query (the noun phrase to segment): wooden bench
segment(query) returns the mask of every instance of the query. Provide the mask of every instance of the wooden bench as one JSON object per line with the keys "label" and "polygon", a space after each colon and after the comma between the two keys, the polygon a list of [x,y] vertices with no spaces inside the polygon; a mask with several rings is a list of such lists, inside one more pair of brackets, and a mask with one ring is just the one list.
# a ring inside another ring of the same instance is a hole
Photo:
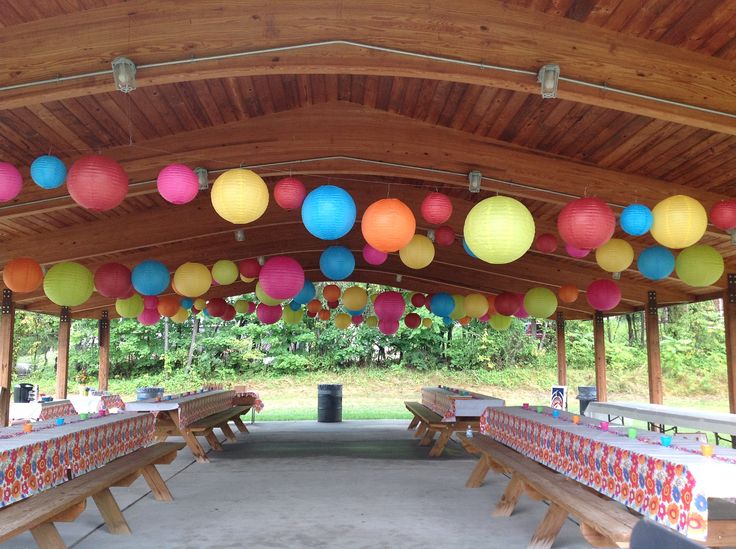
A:
{"label": "wooden bench", "polygon": [[180,449],[185,446],[181,443],[158,443],[114,460],[99,468],[13,504],[0,511],[0,544],[26,531],[30,530],[40,549],[58,549],[66,547],[53,522],[72,522],[85,510],[87,497],[92,497],[110,532],[114,534],[130,534],[131,530],[110,490],[114,486],[128,486],[142,475],[148,484],[155,499],[159,501],[173,501],[172,494],[154,465],[171,463]]}
{"label": "wooden bench", "polygon": [[584,486],[501,444],[486,436],[477,435],[469,440],[463,433],[457,437],[468,451],[480,454],[480,459],[466,483],[466,487],[473,488],[481,486],[489,470],[509,475],[510,479],[503,495],[493,511],[493,516],[506,517],[511,515],[521,495],[525,493],[533,499],[548,501],[549,509],[535,531],[529,544],[528,549],[549,549],[570,514],[579,522],[582,535],[593,547],[628,547],[632,529],[639,519],[624,506]]}
{"label": "wooden bench", "polygon": [[434,457],[441,455],[445,447],[449,441],[453,433],[466,431],[468,427],[476,431],[479,429],[479,420],[460,420],[452,422],[443,422],[441,416],[422,404],[417,402],[405,401],[406,408],[414,415],[408,428],[410,430],[416,428],[415,437],[422,437],[420,446],[427,446],[433,441],[435,434],[439,432],[440,436],[430,451],[429,456]]}
{"label": "wooden bench", "polygon": [[220,441],[213,430],[218,427],[223,433],[227,440],[236,441],[236,437],[228,422],[233,421],[240,432],[248,433],[247,428],[240,416],[247,414],[251,406],[235,406],[198,420],[189,424],[181,431],[178,426],[178,415],[176,411],[170,411],[159,416],[156,421],[156,434],[157,440],[162,441],[171,436],[182,436],[198,462],[203,463],[209,462],[204,449],[197,440],[196,436],[203,436],[215,452],[224,450]]}

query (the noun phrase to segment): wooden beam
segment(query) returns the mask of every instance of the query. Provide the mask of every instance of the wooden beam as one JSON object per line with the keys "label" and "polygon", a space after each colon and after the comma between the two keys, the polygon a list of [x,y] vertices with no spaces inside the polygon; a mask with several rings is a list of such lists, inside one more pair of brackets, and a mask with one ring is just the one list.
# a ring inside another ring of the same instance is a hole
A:
{"label": "wooden beam", "polygon": [[13,392],[12,381],[15,310],[13,302],[13,295],[12,291],[8,289],[4,289],[2,295],[2,303],[0,306],[0,428],[9,425],[10,415],[9,408]]}
{"label": "wooden beam", "polygon": [[593,320],[594,345],[595,363],[595,375],[597,391],[597,400],[601,402],[607,402],[607,396],[606,366],[605,345],[604,320],[603,314],[600,311],[596,311]]}
{"label": "wooden beam", "polygon": [[566,352],[565,329],[565,313],[558,310],[556,320],[557,352],[557,383],[560,385],[567,385],[567,367]]}
{"label": "wooden beam", "polygon": [[659,324],[658,314],[657,295],[655,291],[650,291],[645,315],[646,319],[646,343],[647,349],[649,393],[650,402],[656,404],[663,404],[663,383],[661,361]]}
{"label": "wooden beam", "polygon": [[70,340],[71,318],[69,307],[62,307],[60,315],[58,339],[57,364],[56,381],[56,398],[63,399],[67,398],[68,384],[68,376],[69,354]]}
{"label": "wooden beam", "polygon": [[[680,48],[498,1],[466,0],[460,10],[452,0],[440,0],[416,9],[415,5],[385,0],[323,0],[306,3],[298,1],[220,3],[215,9],[196,0],[135,0],[130,2],[4,27],[0,47],[6,53],[0,61],[0,87],[48,79],[49,85],[5,90],[0,95],[0,108],[10,108],[114,90],[110,72],[76,80],[56,81],[61,70],[64,76],[109,70],[112,59],[122,53],[141,65],[334,40],[345,40],[421,54],[474,62],[476,66],[339,44],[221,60],[140,68],[137,77],[138,87],[217,77],[251,76],[261,74],[350,74],[397,75],[480,84],[537,94],[536,70],[544,63],[559,63],[564,77],[593,84],[606,83],[603,89],[561,80],[557,97],[732,134],[736,131],[733,119],[708,112],[610,91],[615,88],[712,109],[732,112],[736,70],[727,60],[710,57]],[[529,71],[521,75],[492,68],[492,64]],[[132,27],[133,33],[119,32]]]}
{"label": "wooden beam", "polygon": [[109,369],[110,332],[110,323],[108,310],[103,310],[98,324],[99,360],[98,381],[98,389],[101,391],[108,391]]}
{"label": "wooden beam", "polygon": [[723,302],[725,329],[725,338],[727,362],[727,375],[730,413],[736,413],[736,273],[729,273],[727,277],[728,285],[723,297]]}

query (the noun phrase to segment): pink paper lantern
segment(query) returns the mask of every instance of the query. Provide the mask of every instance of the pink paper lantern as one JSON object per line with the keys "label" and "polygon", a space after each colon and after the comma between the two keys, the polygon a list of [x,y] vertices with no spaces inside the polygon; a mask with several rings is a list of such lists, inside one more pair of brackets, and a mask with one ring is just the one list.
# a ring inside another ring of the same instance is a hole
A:
{"label": "pink paper lantern", "polygon": [[255,302],[248,302],[248,314],[251,314],[255,312],[257,307]]}
{"label": "pink paper lantern", "polygon": [[212,298],[207,302],[206,309],[210,316],[215,317],[221,317],[225,312],[227,308],[227,302],[222,298]]}
{"label": "pink paper lantern", "polygon": [[353,325],[358,326],[363,323],[365,317],[361,314],[362,315],[358,315],[352,316],[351,321]]}
{"label": "pink paper lantern", "polygon": [[67,175],[67,187],[70,195],[75,202],[84,208],[94,211],[105,211],[115,208],[123,201],[128,191],[128,177],[121,165],[111,158],[99,155],[88,155],[82,157],[73,163]]}
{"label": "pink paper lantern", "polygon": [[0,162],[0,202],[6,202],[15,198],[20,192],[22,190],[23,180],[21,175],[17,168],[11,164],[6,162]]}
{"label": "pink paper lantern", "polygon": [[535,249],[541,252],[546,253],[552,253],[556,250],[558,245],[556,236],[550,233],[543,233],[538,236],[535,241],[534,245]]}
{"label": "pink paper lantern", "polygon": [[416,313],[408,313],[404,319],[404,323],[408,328],[415,329],[421,325],[422,321],[421,317]]}
{"label": "pink paper lantern", "polygon": [[269,296],[274,299],[281,300],[293,298],[302,290],[305,282],[305,276],[304,271],[300,264],[293,258],[285,256],[276,256],[266,260],[260,271],[259,278],[262,290]]}
{"label": "pink paper lantern", "polygon": [[139,314],[137,318],[139,322],[143,325],[149,326],[154,325],[161,319],[160,315],[157,309],[144,308],[144,310]]}
{"label": "pink paper lantern", "polygon": [[385,335],[393,335],[398,331],[399,327],[399,320],[379,319],[378,325],[379,331]]}
{"label": "pink paper lantern", "polygon": [[243,259],[238,264],[240,274],[244,277],[253,279],[254,278],[258,278],[261,269],[260,265],[256,259]]}
{"label": "pink paper lantern", "polygon": [[423,306],[427,303],[426,299],[424,295],[420,293],[414,293],[411,298],[411,302],[413,306],[418,308]]}
{"label": "pink paper lantern", "polygon": [[521,319],[525,319],[529,317],[529,315],[525,308],[523,304],[523,300],[522,299],[522,303],[519,308],[514,314],[515,317]]}
{"label": "pink paper lantern", "polygon": [[404,313],[406,307],[403,295],[401,293],[393,291],[387,291],[378,295],[374,303],[374,310],[376,315],[382,320],[391,320],[398,321]]}
{"label": "pink paper lantern", "polygon": [[603,201],[597,198],[590,197],[575,200],[569,203],[563,208],[558,217],[558,231],[563,241],[577,248],[590,250],[599,247],[610,239],[614,232],[616,224],[615,215],[609,206]]}
{"label": "pink paper lantern", "polygon": [[489,313],[487,313],[477,319],[482,323],[486,323],[488,322],[490,317]]}
{"label": "pink paper lantern", "polygon": [[607,279],[599,279],[591,283],[586,290],[586,298],[591,307],[598,311],[607,311],[613,309],[620,303],[622,295],[619,286],[613,280]]}
{"label": "pink paper lantern", "polygon": [[157,296],[144,296],[144,309],[153,309],[157,308],[159,300]]}
{"label": "pink paper lantern", "polygon": [[422,216],[428,223],[438,225],[446,222],[451,217],[453,210],[452,202],[447,195],[437,192],[432,192],[427,195],[422,202],[420,207]]}
{"label": "pink paper lantern", "polygon": [[170,203],[177,205],[185,204],[192,201],[197,195],[199,190],[199,182],[197,174],[190,168],[186,165],[175,163],[167,166],[160,171],[157,178],[157,188],[161,196]]}
{"label": "pink paper lantern", "polygon": [[306,196],[306,189],[301,181],[293,177],[286,177],[277,182],[274,189],[274,199],[280,207],[288,211],[293,209],[300,208]]}
{"label": "pink paper lantern", "polygon": [[498,313],[504,316],[512,316],[519,310],[522,305],[522,301],[519,299],[519,295],[511,292],[504,292],[495,297],[494,305]]}
{"label": "pink paper lantern", "polygon": [[577,258],[584,258],[590,253],[591,249],[581,249],[569,244],[565,244],[565,248],[566,252],[570,257]]}
{"label": "pink paper lantern", "polygon": [[440,246],[448,246],[452,245],[455,241],[455,233],[452,228],[446,225],[444,225],[435,229],[435,243]]}
{"label": "pink paper lantern", "polygon": [[282,315],[282,307],[279,305],[270,306],[260,302],[256,309],[256,314],[258,319],[264,324],[273,324],[277,322],[281,319]]}
{"label": "pink paper lantern", "polygon": [[109,263],[101,265],[95,272],[94,277],[94,285],[98,293],[108,298],[123,298],[132,296],[133,290],[131,279],[131,271],[124,265],[117,263]]}
{"label": "pink paper lantern", "polygon": [[388,254],[384,252],[377,250],[370,245],[366,244],[363,249],[362,254],[364,259],[368,264],[376,266],[383,264],[387,260]]}

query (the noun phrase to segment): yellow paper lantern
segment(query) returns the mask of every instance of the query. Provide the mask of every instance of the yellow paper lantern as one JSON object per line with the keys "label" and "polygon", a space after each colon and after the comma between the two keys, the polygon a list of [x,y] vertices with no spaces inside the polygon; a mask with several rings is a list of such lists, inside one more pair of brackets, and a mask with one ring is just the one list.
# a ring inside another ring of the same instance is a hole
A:
{"label": "yellow paper lantern", "polygon": [[400,249],[399,254],[401,260],[403,264],[412,269],[421,269],[430,265],[434,258],[435,254],[435,250],[433,242],[427,236],[416,234],[405,247]]}
{"label": "yellow paper lantern", "polygon": [[90,298],[94,290],[93,274],[87,267],[75,262],[66,262],[57,264],[50,268],[44,277],[43,286],[44,292],[48,299],[57,305],[71,307],[79,306]]}
{"label": "yellow paper lantern", "polygon": [[128,299],[117,299],[115,303],[115,308],[118,314],[123,318],[136,318],[144,309],[144,300],[139,294],[135,294]]}
{"label": "yellow paper lantern", "polygon": [[350,316],[346,313],[338,313],[334,319],[334,324],[338,329],[343,330],[350,326],[352,320]]}
{"label": "yellow paper lantern", "polygon": [[653,221],[650,231],[653,238],[663,246],[674,249],[680,249],[688,247],[698,242],[705,232],[708,221],[706,210],[697,200],[685,195],[675,195],[661,201],[652,209]]}
{"label": "yellow paper lantern", "polygon": [[261,286],[260,281],[256,283],[255,292],[256,296],[261,303],[268,305],[273,306],[281,304],[283,300],[275,299],[267,295]]}
{"label": "yellow paper lantern", "polygon": [[256,278],[251,278],[240,275],[240,280],[246,283],[250,283],[256,280]]}
{"label": "yellow paper lantern", "polygon": [[266,210],[269,200],[268,188],[262,178],[253,171],[239,168],[226,171],[217,178],[211,188],[211,202],[216,212],[224,219],[234,224],[246,224],[254,221],[261,217]]}
{"label": "yellow paper lantern", "polygon": [[282,319],[286,324],[293,325],[300,323],[303,317],[303,312],[302,307],[295,311],[288,306],[283,308]]}
{"label": "yellow paper lantern", "polygon": [[233,261],[225,260],[219,260],[212,266],[212,277],[219,285],[228,285],[234,283],[240,275],[238,267]]}
{"label": "yellow paper lantern", "polygon": [[465,314],[472,318],[480,318],[488,312],[489,304],[487,298],[483,295],[475,293],[464,297]]}
{"label": "yellow paper lantern", "polygon": [[678,255],[675,262],[675,270],[679,278],[688,285],[695,287],[703,287],[710,286],[719,280],[724,271],[724,260],[717,250],[707,245],[698,244],[689,247],[681,251]]}
{"label": "yellow paper lantern", "polygon": [[378,318],[375,316],[370,316],[365,319],[365,324],[370,327],[373,328],[377,327],[378,323]]}
{"label": "yellow paper lantern", "polygon": [[206,300],[202,298],[198,298],[200,299],[195,299],[193,305],[198,311],[203,311],[206,307]]}
{"label": "yellow paper lantern", "polygon": [[493,329],[499,331],[503,331],[508,330],[511,325],[512,317],[498,314],[495,314],[489,317],[489,323]]}
{"label": "yellow paper lantern", "polygon": [[433,323],[432,319],[427,317],[422,320],[422,326],[425,328],[429,328],[431,327]]}
{"label": "yellow paper lantern", "polygon": [[450,318],[453,320],[458,320],[465,316],[464,296],[457,294],[453,294],[454,304],[455,304],[452,313],[451,311]]}
{"label": "yellow paper lantern", "polygon": [[249,301],[241,299],[237,300],[234,306],[236,313],[243,314],[247,314],[249,310]]}
{"label": "yellow paper lantern", "polygon": [[467,245],[477,257],[491,264],[505,264],[516,260],[528,251],[534,239],[535,231],[535,223],[531,214],[524,204],[515,199],[502,196],[494,196],[483,200],[474,206],[466,217],[464,227],[464,237]]}
{"label": "yellow paper lantern", "polygon": [[187,320],[189,316],[189,311],[185,309],[180,307],[176,314],[170,318],[175,324],[181,324]]}
{"label": "yellow paper lantern", "polygon": [[344,306],[352,311],[357,311],[361,310],[366,306],[368,299],[368,295],[365,289],[358,286],[354,286],[345,290],[342,295],[342,301]]}
{"label": "yellow paper lantern", "polygon": [[206,293],[211,288],[212,278],[209,269],[201,263],[188,262],[179,266],[174,273],[173,284],[180,295],[192,298],[198,297]]}
{"label": "yellow paper lantern", "polygon": [[631,245],[626,241],[621,239],[613,238],[595,250],[595,255],[598,265],[605,271],[613,273],[619,273],[624,271],[632,264],[634,257],[634,251]]}
{"label": "yellow paper lantern", "polygon": [[530,316],[538,318],[548,318],[553,315],[557,308],[558,303],[556,295],[549,289],[541,287],[529,289],[524,298],[524,307]]}

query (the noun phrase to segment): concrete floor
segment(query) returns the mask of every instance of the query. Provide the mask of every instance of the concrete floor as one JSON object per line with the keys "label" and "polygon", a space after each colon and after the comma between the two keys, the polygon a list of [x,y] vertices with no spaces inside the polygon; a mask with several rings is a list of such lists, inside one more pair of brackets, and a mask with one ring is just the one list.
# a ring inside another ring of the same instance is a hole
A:
{"label": "concrete floor", "polygon": [[[491,473],[485,485],[478,489],[463,488],[476,460],[452,442],[441,458],[427,458],[428,448],[420,448],[403,421],[382,420],[321,424],[314,422],[266,422],[250,426],[251,435],[238,434],[239,442],[224,444],[225,452],[210,452],[211,464],[195,464],[185,448],[172,464],[159,467],[176,500],[171,503],[155,502],[140,479],[130,488],[112,489],[134,534],[130,536],[115,536],[108,534],[92,501],[76,522],[57,525],[68,546],[81,549],[151,548],[239,548],[248,546],[266,549],[332,548],[337,549],[405,549],[439,547],[446,549],[476,548],[524,549],[547,506],[523,497],[512,518],[491,518],[490,511],[508,483],[505,477]],[[575,523],[567,521],[554,548],[579,549],[588,548]],[[37,547],[28,533],[0,546],[9,549]]]}

